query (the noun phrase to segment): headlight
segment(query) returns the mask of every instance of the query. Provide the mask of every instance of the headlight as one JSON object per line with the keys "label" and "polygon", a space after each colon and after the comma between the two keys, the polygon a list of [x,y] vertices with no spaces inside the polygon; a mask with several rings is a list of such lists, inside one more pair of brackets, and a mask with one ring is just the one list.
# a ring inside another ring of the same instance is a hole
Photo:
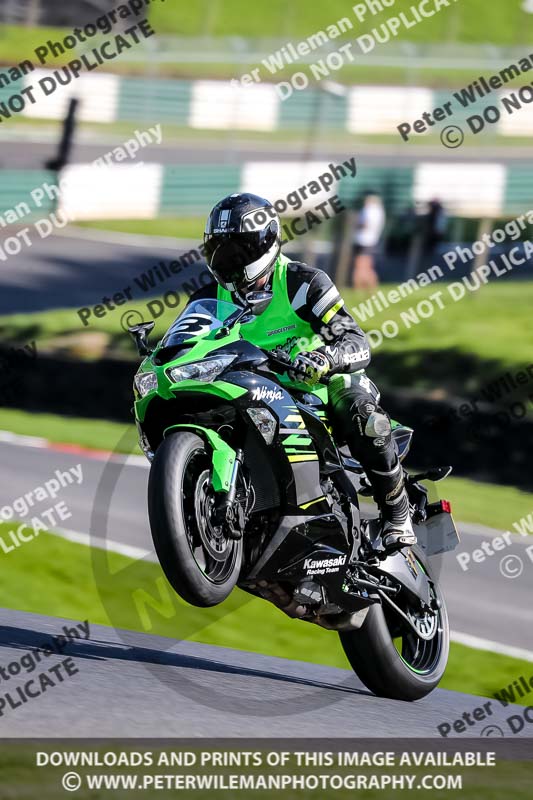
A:
{"label": "headlight", "polygon": [[204,361],[172,368],[167,371],[168,377],[175,383],[185,380],[196,380],[204,382],[211,382],[226,368],[235,360],[237,356],[233,354],[227,354],[216,358],[208,359]]}
{"label": "headlight", "polygon": [[138,373],[134,379],[136,388],[143,399],[150,391],[157,389],[158,384],[157,377],[155,372],[145,372],[143,373]]}
{"label": "headlight", "polygon": [[272,443],[276,429],[276,420],[268,410],[263,408],[248,408],[247,412],[268,445]]}

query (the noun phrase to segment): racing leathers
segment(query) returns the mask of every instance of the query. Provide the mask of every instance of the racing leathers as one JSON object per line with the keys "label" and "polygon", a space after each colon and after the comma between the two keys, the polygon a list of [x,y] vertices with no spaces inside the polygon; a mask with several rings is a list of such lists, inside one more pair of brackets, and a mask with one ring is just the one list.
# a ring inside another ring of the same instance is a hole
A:
{"label": "racing leathers", "polygon": [[[243,336],[264,349],[282,350],[293,359],[289,375],[294,378],[312,384],[326,373],[330,378],[328,386],[329,416],[338,438],[346,442],[353,457],[361,463],[370,482],[383,519],[382,541],[385,549],[391,551],[414,544],[415,540],[409,516],[409,502],[404,485],[403,472],[392,436],[390,417],[380,405],[380,392],[364,371],[370,362],[370,348],[366,336],[345,306],[339,292],[327,274],[320,270],[302,263],[293,262],[280,254],[273,273],[262,288],[273,292],[272,302],[260,316],[260,328],[253,329],[254,323],[243,327]],[[226,290],[213,281],[192,296],[189,302],[206,298],[215,298],[243,305],[245,299],[238,292]]]}

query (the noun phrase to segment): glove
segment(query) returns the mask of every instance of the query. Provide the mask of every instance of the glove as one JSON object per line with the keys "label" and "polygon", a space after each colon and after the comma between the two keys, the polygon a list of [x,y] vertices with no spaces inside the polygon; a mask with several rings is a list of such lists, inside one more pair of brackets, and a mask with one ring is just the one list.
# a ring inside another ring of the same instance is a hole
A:
{"label": "glove", "polygon": [[292,381],[299,381],[311,386],[315,385],[319,380],[327,374],[331,367],[329,360],[324,354],[317,351],[312,351],[308,352],[303,352],[297,355],[293,361],[291,367],[287,372]]}

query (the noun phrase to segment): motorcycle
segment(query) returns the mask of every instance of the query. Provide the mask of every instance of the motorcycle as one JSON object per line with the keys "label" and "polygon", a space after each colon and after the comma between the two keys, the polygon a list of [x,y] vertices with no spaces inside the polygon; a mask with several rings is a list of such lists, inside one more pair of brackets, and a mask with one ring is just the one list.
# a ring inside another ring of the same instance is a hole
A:
{"label": "motorcycle", "polygon": [[[447,476],[452,467],[437,467],[421,474],[405,476],[418,545],[387,555],[380,540],[380,520],[361,515],[358,496],[369,497],[372,491],[363,469],[335,436],[327,417],[327,380],[311,388],[287,377],[289,359],[282,350],[264,351],[245,339],[246,327],[267,308],[272,296],[268,291],[247,294],[245,308],[213,299],[191,302],[153,350],[147,340],[154,321],[130,327],[143,361],[134,379],[134,410],[141,448],[151,463],[148,490],[149,519],[156,552],[167,579],[179,596],[192,605],[206,607],[222,603],[235,587],[271,602],[287,615],[338,632],[345,654],[358,677],[375,695],[411,701],[424,697],[439,683],[446,666],[449,648],[449,625],[444,599],[428,557],[453,549],[459,542],[448,501],[430,502],[423,480],[437,481]],[[413,430],[393,420],[393,434],[402,462],[409,451]]]}

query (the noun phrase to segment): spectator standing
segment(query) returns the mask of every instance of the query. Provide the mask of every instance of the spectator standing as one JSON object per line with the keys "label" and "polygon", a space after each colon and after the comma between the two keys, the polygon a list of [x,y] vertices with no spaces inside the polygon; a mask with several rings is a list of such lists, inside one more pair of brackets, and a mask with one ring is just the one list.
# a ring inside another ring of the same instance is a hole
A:
{"label": "spectator standing", "polygon": [[383,204],[378,194],[372,191],[365,192],[362,208],[358,214],[354,238],[354,252],[353,287],[357,289],[373,289],[378,286],[379,280],[375,268],[375,260],[386,220]]}

